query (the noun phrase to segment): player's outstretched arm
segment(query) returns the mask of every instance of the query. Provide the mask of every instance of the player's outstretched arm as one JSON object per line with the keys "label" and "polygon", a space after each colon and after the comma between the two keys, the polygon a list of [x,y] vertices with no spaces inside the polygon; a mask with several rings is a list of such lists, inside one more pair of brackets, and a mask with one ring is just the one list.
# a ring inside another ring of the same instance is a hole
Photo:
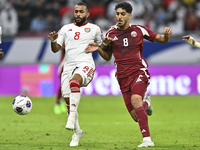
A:
{"label": "player's outstretched arm", "polygon": [[92,43],[90,43],[85,50],[86,53],[90,53],[95,51],[99,51],[98,52],[104,60],[109,61],[112,57],[112,52],[110,51],[104,51],[107,49],[106,46],[103,45],[103,44],[100,46],[99,46],[94,42]]}
{"label": "player's outstretched arm", "polygon": [[157,35],[154,40],[154,41],[165,44],[169,42],[171,34],[172,34],[172,32],[171,28],[167,27],[164,29],[164,35],[158,34]]}
{"label": "player's outstretched arm", "polygon": [[109,45],[109,44],[112,40],[112,38],[106,37],[103,39],[103,44],[102,42],[101,46],[99,46],[94,42],[89,44],[85,50],[86,53],[89,53],[94,51],[98,51],[98,52],[104,60],[109,61],[112,57],[112,51],[108,50],[110,48]]}
{"label": "player's outstretched arm", "polygon": [[185,36],[184,35],[182,40],[188,43],[192,46],[195,47],[200,48],[200,43],[195,41],[195,40],[192,36],[188,35]]}
{"label": "player's outstretched arm", "polygon": [[59,51],[61,47],[58,43],[57,45],[56,39],[57,41],[58,34],[54,31],[52,32],[50,32],[48,36],[48,37],[51,41],[51,50],[55,53]]}
{"label": "player's outstretched arm", "polygon": [[0,49],[0,58],[1,60],[4,56],[4,51],[3,53],[2,49]]}

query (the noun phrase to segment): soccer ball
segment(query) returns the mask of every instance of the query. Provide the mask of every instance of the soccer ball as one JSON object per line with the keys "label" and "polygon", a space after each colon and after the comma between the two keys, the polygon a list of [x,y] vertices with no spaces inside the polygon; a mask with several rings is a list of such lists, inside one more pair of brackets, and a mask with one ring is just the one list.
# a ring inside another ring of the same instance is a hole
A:
{"label": "soccer ball", "polygon": [[15,99],[14,99],[12,104],[13,108],[13,109],[17,114],[21,115],[25,115],[29,113],[31,111],[32,107],[32,102],[30,98],[26,96],[22,95],[18,95],[20,96],[15,97]]}

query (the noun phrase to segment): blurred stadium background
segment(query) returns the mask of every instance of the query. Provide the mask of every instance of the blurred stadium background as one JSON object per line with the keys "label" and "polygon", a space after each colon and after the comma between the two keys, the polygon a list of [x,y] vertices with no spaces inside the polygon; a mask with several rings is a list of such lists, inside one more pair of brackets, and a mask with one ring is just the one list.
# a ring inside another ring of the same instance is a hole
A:
{"label": "blurred stadium background", "polygon": [[[55,96],[60,84],[60,80],[57,74],[58,64],[62,53],[52,53],[50,47],[50,42],[47,37],[49,31],[58,31],[61,26],[71,22],[73,18],[73,8],[75,4],[82,0],[0,0],[0,25],[3,31],[1,47],[5,54],[4,58],[0,60],[0,96],[14,96],[20,94],[26,94],[33,97],[51,96]],[[200,50],[191,46],[182,40],[182,36],[189,34],[193,36],[198,41],[200,41],[200,0],[135,0],[126,0],[133,5],[133,16],[130,23],[145,25],[156,32],[163,33],[164,27],[168,26],[172,28],[173,32],[172,38],[168,44],[151,43],[146,41],[144,43],[144,51],[143,55],[148,62],[151,75],[151,84],[147,92],[152,95],[196,95],[200,94]],[[94,56],[96,64],[96,71],[94,79],[88,87],[81,90],[84,95],[120,95],[118,84],[114,76],[115,72],[113,61],[105,62],[95,51]],[[104,0],[100,1],[92,0],[83,0],[88,3],[90,8],[90,16],[88,21],[98,24],[105,33],[111,25],[115,24],[115,15],[114,6],[120,0]]]}

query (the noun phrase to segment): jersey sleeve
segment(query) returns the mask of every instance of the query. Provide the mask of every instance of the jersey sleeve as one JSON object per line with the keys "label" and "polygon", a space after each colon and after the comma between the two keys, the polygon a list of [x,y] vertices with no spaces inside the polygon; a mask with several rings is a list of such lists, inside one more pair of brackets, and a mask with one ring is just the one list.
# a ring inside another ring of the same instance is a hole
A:
{"label": "jersey sleeve", "polygon": [[58,43],[61,47],[64,43],[65,37],[65,32],[64,32],[66,29],[65,30],[66,26],[63,26],[58,32],[57,44]]}
{"label": "jersey sleeve", "polygon": [[143,33],[143,37],[147,40],[153,42],[154,42],[154,40],[158,33],[154,32],[147,27],[140,25],[136,26],[140,28],[142,33]]}
{"label": "jersey sleeve", "polygon": [[95,38],[95,42],[100,46],[102,43],[103,37],[103,33],[100,27],[97,27],[96,32]]}

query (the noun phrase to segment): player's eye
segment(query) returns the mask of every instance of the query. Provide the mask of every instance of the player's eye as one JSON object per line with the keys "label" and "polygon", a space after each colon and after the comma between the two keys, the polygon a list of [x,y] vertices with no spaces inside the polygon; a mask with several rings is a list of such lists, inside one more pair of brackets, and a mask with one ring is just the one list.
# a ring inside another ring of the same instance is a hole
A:
{"label": "player's eye", "polygon": [[122,16],[125,16],[127,14],[125,13],[121,13]]}

